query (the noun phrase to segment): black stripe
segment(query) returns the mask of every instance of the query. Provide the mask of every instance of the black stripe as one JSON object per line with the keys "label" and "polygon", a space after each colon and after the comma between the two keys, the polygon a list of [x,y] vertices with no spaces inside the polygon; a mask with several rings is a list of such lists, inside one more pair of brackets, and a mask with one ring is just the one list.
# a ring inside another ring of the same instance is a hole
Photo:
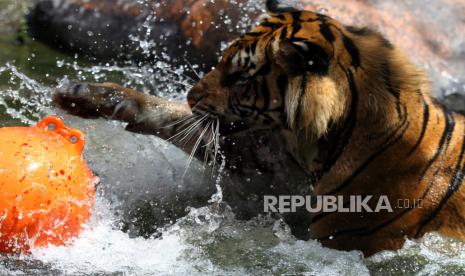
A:
{"label": "black stripe", "polygon": [[428,125],[430,113],[429,109],[429,105],[428,105],[423,97],[423,94],[420,94],[422,98],[421,98],[423,106],[423,117],[422,128],[418,139],[414,146],[412,148],[407,155],[408,156],[410,156],[418,147],[421,143],[424,137]]}
{"label": "black stripe", "polygon": [[372,228],[368,228],[368,229],[364,227],[357,228],[344,230],[338,230],[333,233],[333,234],[315,239],[322,241],[328,240],[331,238],[333,238],[344,235],[368,236],[376,232],[386,226],[397,220],[404,215],[410,211],[414,209],[413,208],[410,208],[403,210],[396,216]]}
{"label": "black stripe", "polygon": [[[258,93],[258,82],[255,78],[252,82],[253,86],[253,88],[254,94],[255,98]],[[250,94],[252,94],[251,92]]]}
{"label": "black stripe", "polygon": [[[338,192],[351,183],[359,173],[360,173],[373,161],[378,157],[385,151],[398,142],[403,136],[408,128],[409,124],[407,115],[403,120],[382,144],[378,146],[379,150],[372,155],[358,168],[353,172],[353,174],[340,185],[331,191],[327,193],[325,193],[326,195],[331,194]],[[317,215],[312,219],[312,224],[323,218],[333,213],[321,213]],[[400,129],[400,134],[396,136],[395,135]]]}
{"label": "black stripe", "polygon": [[236,114],[242,117],[251,117],[253,114],[255,110],[252,108],[247,106],[243,106],[239,104],[238,104],[236,105],[235,105],[234,109],[237,113]]}
{"label": "black stripe", "polygon": [[[368,227],[368,229],[364,227],[339,231],[331,236],[338,236],[351,234],[359,236],[367,236],[372,234],[376,232],[386,226],[394,222],[402,217],[411,211],[417,209],[414,207],[410,207],[403,210],[399,213],[386,221],[372,228]],[[431,181],[420,199],[423,200],[429,192],[432,185],[433,181]],[[329,238],[330,236],[327,237],[323,237],[323,240]],[[439,170],[438,170],[434,173],[437,174]]]}
{"label": "black stripe", "polygon": [[391,71],[389,63],[386,61],[381,64],[381,66],[383,81],[388,91],[396,100],[396,106],[399,117],[401,116],[400,99],[400,94],[401,92],[399,87],[398,86],[394,87],[392,84],[391,77]]}
{"label": "black stripe", "polygon": [[250,57],[249,55],[245,57],[244,62],[244,67],[246,64],[248,68],[249,67]]}
{"label": "black stripe", "polygon": [[[394,132],[395,135],[400,129],[400,133],[395,137],[384,147],[379,151],[374,154],[369,162],[364,164],[369,164],[375,158],[385,151],[387,149],[397,143],[402,138],[409,126],[409,122],[405,119]],[[366,228],[355,228],[357,229],[352,229],[335,231],[333,234],[322,237],[314,238],[320,240],[328,240],[337,236],[358,233]],[[330,214],[335,214],[333,213],[321,213],[312,220],[312,224],[313,224]],[[346,184],[344,184],[335,189],[334,192],[330,192],[333,194],[343,188]],[[353,180],[354,174],[348,179]],[[367,167],[363,166],[356,170],[357,172],[361,168]]]}
{"label": "black stripe", "polygon": [[432,165],[439,157],[444,147],[447,149],[452,136],[452,132],[453,132],[455,126],[455,122],[454,118],[450,116],[449,112],[446,110],[444,106],[441,106],[442,109],[445,122],[445,126],[436,151],[432,159],[428,161],[427,165],[426,166],[422,172],[421,172],[419,180],[421,181],[425,175],[428,170]]}
{"label": "black stripe", "polygon": [[272,60],[270,56],[271,49],[270,51],[270,49],[272,45],[273,44],[269,43],[265,46],[265,60]]}
{"label": "black stripe", "polygon": [[257,41],[253,41],[255,42],[251,43],[250,48],[251,46],[251,52],[253,56],[256,52]]}
{"label": "black stripe", "polygon": [[333,43],[335,40],[335,38],[328,24],[324,23],[322,23],[318,26],[320,27],[320,32],[329,43],[333,44]]}
{"label": "black stripe", "polygon": [[293,23],[299,22],[300,20],[301,15],[301,11],[297,11],[297,10],[293,12],[292,13]]}
{"label": "black stripe", "polygon": [[[377,226],[372,228],[367,227],[369,228],[362,227],[358,228],[340,231],[335,235],[337,236],[351,234],[355,234],[359,236],[366,236],[370,235],[399,219],[411,211],[417,209],[413,207],[409,207],[393,217]],[[438,168],[433,175],[432,179],[429,183],[427,187],[420,198],[422,200],[424,200],[431,189],[432,185],[434,184],[435,178],[439,171],[439,169]],[[329,236],[321,238],[323,239],[327,239],[331,236]],[[330,235],[333,236],[334,238],[334,235]]]}
{"label": "black stripe", "polygon": [[256,68],[256,65],[252,62],[250,62],[247,67],[246,70],[247,71],[248,71],[252,70]]}
{"label": "black stripe", "polygon": [[415,236],[418,237],[419,234],[421,234],[423,228],[433,220],[439,213],[447,202],[460,188],[463,183],[463,179],[465,175],[465,165],[462,165],[463,158],[465,151],[465,138],[462,138],[462,144],[460,154],[457,162],[447,190],[444,196],[440,202],[435,210],[428,216],[424,219],[419,227]]}
{"label": "black stripe", "polygon": [[301,29],[300,18],[301,13],[299,12],[295,12],[293,13],[292,14],[293,19],[293,23],[292,25],[293,29],[291,37],[294,37],[297,32]]}
{"label": "black stripe", "polygon": [[286,38],[287,34],[287,26],[283,28],[280,35],[280,40],[282,40]]}
{"label": "black stripe", "polygon": [[288,80],[287,75],[286,75],[282,74],[284,75],[279,75],[277,78],[277,86],[281,97],[283,102],[284,102],[285,97],[288,85]]}
{"label": "black stripe", "polygon": [[368,228],[363,227],[352,229],[342,230],[336,231],[332,234],[324,237],[316,238],[316,239],[321,241],[328,240],[331,238],[333,238],[344,235],[368,236],[376,232],[386,226],[397,220],[413,209],[414,208],[407,208],[392,218],[372,228]]}
{"label": "black stripe", "polygon": [[338,64],[344,72],[348,81],[351,95],[351,101],[350,110],[348,116],[345,121],[340,131],[336,134],[330,136],[336,137],[332,141],[337,141],[336,145],[332,146],[330,151],[324,163],[324,170],[327,171],[331,168],[340,156],[345,148],[348,144],[353,133],[355,127],[357,115],[358,97],[358,92],[355,83],[353,75],[351,71],[345,68],[339,63]]}
{"label": "black stripe", "polygon": [[274,17],[279,19],[280,20],[284,21],[286,19],[284,15],[282,14],[276,14],[278,15],[274,15]]}
{"label": "black stripe", "polygon": [[[464,138],[459,156],[458,161],[455,167],[453,175],[450,182],[448,191],[438,206],[432,214],[425,219],[424,219],[415,236],[418,236],[423,228],[425,226],[435,218],[449,198],[459,189],[462,184],[465,173],[465,166],[463,166],[460,175],[458,176],[460,166],[461,166],[465,151],[465,140]],[[340,231],[326,237],[320,238],[318,239],[321,240],[329,239],[332,235],[333,237],[342,235],[355,234],[359,236],[366,235],[364,236],[370,235],[397,220],[409,212],[416,209],[412,207],[404,210],[398,214],[386,221],[375,227],[367,229],[365,228],[359,228]],[[435,177],[439,172],[438,168],[433,175],[427,187],[420,198],[421,200],[425,199],[427,195],[431,189],[435,181]],[[325,216],[320,215],[316,216],[314,222],[315,222]],[[465,138],[465,132],[464,135]]]}
{"label": "black stripe", "polygon": [[231,111],[236,114],[237,112],[236,107],[235,109],[236,103],[236,99],[237,101],[236,97],[234,97],[230,96],[228,102],[228,106]]}
{"label": "black stripe", "polygon": [[342,34],[343,36],[343,42],[344,46],[351,57],[352,61],[351,65],[356,68],[358,68],[360,65],[360,54],[359,50],[351,39],[346,36],[347,35]]}
{"label": "black stripe", "polygon": [[297,108],[294,122],[294,126],[299,125],[299,122],[301,118],[302,108],[302,103],[303,105],[302,99],[304,96],[306,91],[307,83],[307,74],[303,74],[302,77],[300,91],[298,99],[298,104]]}
{"label": "black stripe", "polygon": [[237,61],[237,67],[241,67],[242,61],[242,52],[240,49],[237,53],[238,56]]}
{"label": "black stripe", "polygon": [[245,90],[245,95],[248,97],[244,100],[249,101],[250,101],[250,100],[252,96],[252,94],[250,90],[251,90],[253,85],[255,81],[255,79],[253,82],[249,82],[246,87]]}
{"label": "black stripe", "polygon": [[[409,212],[415,209],[416,208],[410,207],[400,213],[393,218],[387,221],[378,227],[376,227],[368,231],[366,231],[362,233],[359,234],[361,235],[368,235],[373,233],[383,227],[391,223],[400,218]],[[424,200],[428,194],[436,180],[436,177],[440,170],[441,169],[436,169],[436,171],[434,172],[432,177],[422,195],[419,200]]]}
{"label": "black stripe", "polygon": [[[411,211],[417,209],[413,207],[409,207],[404,210],[392,218],[377,226],[368,230],[362,231],[358,234],[359,236],[364,235],[370,235],[384,227],[399,219]],[[439,173],[439,169],[434,172],[434,173],[431,181],[429,182],[427,187],[420,198],[420,200],[424,200],[431,189],[435,181],[435,176]]]}
{"label": "black stripe", "polygon": [[[241,102],[240,95],[237,93],[233,93],[228,102],[230,110],[239,116],[244,117],[249,117],[253,114],[253,110],[249,107],[242,106],[240,103]],[[249,96],[248,94],[249,99],[253,96],[257,95],[249,92]],[[257,87],[253,88],[256,89],[256,88]]]}
{"label": "black stripe", "polygon": [[292,25],[293,29],[292,32],[291,37],[294,37],[297,32],[300,31],[301,27],[300,23],[296,22]]}
{"label": "black stripe", "polygon": [[266,33],[267,32],[249,32],[244,35],[250,36],[257,37],[262,35]]}
{"label": "black stripe", "polygon": [[[388,137],[385,142],[381,144],[380,149],[373,154],[359,167],[354,171],[350,177],[346,179],[343,183],[326,194],[334,194],[340,191],[346,187],[362,172],[377,158],[392,146],[396,144],[399,140],[400,141],[408,127],[409,123],[408,120],[408,116],[405,116],[401,122]],[[401,131],[399,135],[395,136],[399,130]]]}
{"label": "black stripe", "polygon": [[264,79],[261,87],[262,89],[261,94],[263,95],[264,99],[264,103],[262,108],[260,112],[268,111],[267,110],[270,105],[270,94],[268,86],[266,79]]}
{"label": "black stripe", "polygon": [[281,97],[280,102],[281,100],[281,103],[277,109],[269,110],[272,111],[276,111],[284,115],[285,111],[285,96],[287,91],[288,83],[288,79],[286,75],[279,75],[277,79],[277,86]]}
{"label": "black stripe", "polygon": [[254,76],[260,76],[258,75],[263,76],[268,75],[271,71],[272,67],[270,62],[266,63],[260,67],[258,71],[252,76],[256,77]]}
{"label": "black stripe", "polygon": [[226,74],[226,75],[221,77],[220,82],[220,84],[224,87],[228,87],[234,85],[239,79],[243,73],[241,71],[237,71],[235,72],[230,74]]}
{"label": "black stripe", "polygon": [[260,26],[265,27],[272,28],[270,29],[275,30],[283,26],[283,24],[279,23],[265,22],[263,22],[259,24]]}

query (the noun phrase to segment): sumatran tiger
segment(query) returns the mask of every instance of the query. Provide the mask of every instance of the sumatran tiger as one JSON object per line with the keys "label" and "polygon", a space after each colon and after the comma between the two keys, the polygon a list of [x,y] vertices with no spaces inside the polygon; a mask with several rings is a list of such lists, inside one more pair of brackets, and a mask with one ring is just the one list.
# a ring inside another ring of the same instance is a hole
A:
{"label": "sumatran tiger", "polygon": [[[344,250],[360,250],[367,256],[382,250],[401,248],[406,238],[416,238],[431,230],[465,241],[465,189],[463,183],[465,172],[465,117],[449,111],[431,96],[430,85],[424,73],[412,63],[401,51],[376,31],[345,25],[325,15],[282,6],[276,1],[267,1],[268,13],[261,18],[257,26],[237,39],[224,51],[221,61],[188,92],[187,103],[177,103],[141,93],[112,84],[79,84],[56,91],[55,100],[62,107],[82,115],[104,115],[128,122],[130,129],[158,135],[165,139],[185,130],[190,125],[176,123],[186,118],[204,118],[193,124],[218,127],[222,137],[229,137],[236,133],[266,130],[281,137],[275,145],[286,150],[294,159],[287,164],[300,168],[313,177],[313,195],[344,195],[346,200],[351,195],[387,196],[393,208],[393,212],[334,212],[306,213],[305,237],[320,241],[324,246]],[[250,148],[247,141],[230,148],[241,148],[257,159],[266,159],[267,155]],[[396,208],[397,203],[405,200],[419,204]],[[178,143],[180,147],[190,153],[194,145]],[[231,152],[223,150],[227,157],[232,159]],[[246,193],[253,183],[241,192]],[[241,161],[247,163],[247,159],[243,156]]]}

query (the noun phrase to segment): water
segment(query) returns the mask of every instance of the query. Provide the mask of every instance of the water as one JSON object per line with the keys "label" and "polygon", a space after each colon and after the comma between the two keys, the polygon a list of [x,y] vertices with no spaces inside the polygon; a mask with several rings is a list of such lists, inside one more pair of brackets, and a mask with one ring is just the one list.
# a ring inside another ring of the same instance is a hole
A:
{"label": "water", "polygon": [[[192,275],[207,273],[221,275],[294,274],[321,275],[431,275],[465,275],[465,244],[432,233],[419,240],[408,241],[402,250],[382,252],[370,258],[363,258],[360,252],[344,252],[325,248],[315,241],[297,241],[290,233],[288,228],[282,221],[267,217],[261,217],[246,221],[236,220],[226,204],[214,200],[202,208],[192,209],[188,215],[162,231],[162,237],[149,239],[131,238],[113,225],[116,219],[110,211],[111,207],[104,199],[97,197],[94,214],[80,237],[75,239],[69,246],[34,249],[31,255],[0,255],[0,274],[23,275],[64,274],[99,275],[150,275],[154,274],[167,275],[179,274]],[[183,98],[190,80],[182,75],[189,70],[188,66],[174,68],[165,60],[150,65],[126,63],[95,64],[77,57],[70,57],[54,51],[34,41],[29,41],[24,45],[18,45],[13,37],[3,36],[0,40],[0,126],[24,124],[29,125],[37,122],[40,118],[53,111],[50,102],[51,88],[69,81],[112,81],[150,93],[173,98]],[[215,198],[221,198],[220,192]]]}

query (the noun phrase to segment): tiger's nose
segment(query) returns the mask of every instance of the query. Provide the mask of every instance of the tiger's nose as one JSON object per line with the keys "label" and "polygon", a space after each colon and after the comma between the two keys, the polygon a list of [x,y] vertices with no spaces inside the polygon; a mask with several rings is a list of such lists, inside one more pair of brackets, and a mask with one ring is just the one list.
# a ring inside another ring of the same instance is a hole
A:
{"label": "tiger's nose", "polygon": [[187,95],[187,99],[188,105],[192,108],[205,96],[203,92],[201,91],[203,91],[202,87],[199,87],[202,85],[196,85],[189,91]]}

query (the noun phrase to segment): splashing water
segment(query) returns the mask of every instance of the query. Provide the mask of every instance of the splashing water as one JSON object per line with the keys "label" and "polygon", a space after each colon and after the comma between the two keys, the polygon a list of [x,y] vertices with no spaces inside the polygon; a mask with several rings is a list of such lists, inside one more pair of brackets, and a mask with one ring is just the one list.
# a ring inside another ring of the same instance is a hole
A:
{"label": "splashing water", "polygon": [[297,241],[291,236],[288,228],[281,222],[265,218],[261,218],[246,222],[236,221],[230,210],[224,205],[212,205],[212,206],[191,210],[189,214],[174,225],[164,231],[162,239],[129,239],[126,234],[110,228],[110,214],[95,215],[85,232],[69,247],[52,247],[34,250],[31,258],[50,265],[55,269],[71,274],[78,273],[126,273],[149,274],[183,274],[198,275],[206,273],[238,275],[254,274],[311,272],[316,273],[339,273],[368,275],[368,269],[363,265],[361,255],[355,252],[345,253],[323,248],[318,243]]}
{"label": "splashing water", "polygon": [[[35,80],[30,78],[23,73],[19,72],[17,68],[11,64],[7,63],[4,67],[0,67],[0,77],[5,74],[9,77],[8,83],[10,84],[10,87],[2,91],[2,97],[0,97],[0,106],[5,107],[5,112],[13,118],[18,119],[25,124],[31,124],[36,123],[34,119],[38,119],[37,115],[41,114],[42,108],[50,97],[49,89]],[[28,91],[36,91],[36,93],[28,93]],[[21,106],[22,112],[16,108]]]}

